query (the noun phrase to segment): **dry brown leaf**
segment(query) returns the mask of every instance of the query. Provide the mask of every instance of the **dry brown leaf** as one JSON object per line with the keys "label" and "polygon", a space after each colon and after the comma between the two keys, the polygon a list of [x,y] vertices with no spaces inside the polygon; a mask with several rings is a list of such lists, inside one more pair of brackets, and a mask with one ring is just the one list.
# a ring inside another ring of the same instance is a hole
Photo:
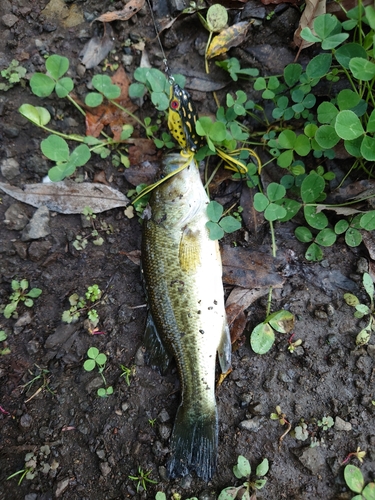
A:
{"label": "dry brown leaf", "polygon": [[[128,123],[133,124],[134,120],[125,112],[112,103],[107,102],[94,108],[83,106],[86,111],[86,135],[98,137],[105,126],[109,125],[113,134],[114,141],[120,141],[121,138],[122,126]],[[126,74],[124,68],[120,66],[111,79],[113,83],[121,88],[121,93],[118,99],[113,100],[132,113],[138,108],[130,99],[128,93],[130,82],[129,78]]]}
{"label": "dry brown leaf", "polygon": [[259,190],[255,188],[242,189],[240,201],[240,205],[243,209],[242,216],[244,223],[245,227],[254,235],[258,235],[261,230],[266,222],[263,213],[255,210],[254,207],[254,196]]}
{"label": "dry brown leaf", "polygon": [[88,206],[92,209],[94,213],[98,213],[118,207],[126,206],[129,202],[126,196],[119,191],[111,187],[100,184],[84,183],[79,184],[68,180],[60,182],[42,184],[27,184],[23,189],[4,183],[0,183],[0,189],[10,196],[22,202],[38,208],[45,205],[50,210],[65,214],[77,214],[82,213],[83,209]]}
{"label": "dry brown leaf", "polygon": [[95,19],[95,21],[106,22],[110,22],[118,20],[125,21],[129,19],[139,11],[145,5],[145,0],[130,0],[125,6],[122,10],[118,11],[108,12],[102,15]]}
{"label": "dry brown leaf", "polygon": [[212,41],[207,51],[207,60],[227,52],[231,47],[235,47],[241,44],[244,40],[246,36],[250,23],[246,21],[244,21],[222,30],[219,35],[215,36]]}
{"label": "dry brown leaf", "polygon": [[305,8],[300,19],[299,25],[297,29],[294,34],[294,42],[297,47],[299,47],[299,52],[304,49],[312,45],[315,42],[308,42],[302,39],[300,35],[301,32],[304,27],[309,27],[315,35],[313,25],[315,18],[320,15],[325,14],[326,10],[326,0],[306,0]]}
{"label": "dry brown leaf", "polygon": [[88,69],[96,67],[108,54],[114,46],[113,35],[113,31],[108,24],[102,37],[95,36],[89,40],[84,47],[81,52],[79,56],[83,65]]}
{"label": "dry brown leaf", "polygon": [[253,289],[251,290],[240,287],[235,287],[230,294],[227,300],[226,305],[226,310],[228,325],[231,326],[237,317],[246,309],[253,303],[261,297],[267,294],[269,289],[268,287],[263,288],[259,289]]}
{"label": "dry brown leaf", "polygon": [[239,286],[246,288],[257,288],[273,286],[274,287],[281,286],[284,280],[280,274],[276,271],[275,260],[270,253],[261,252],[259,249],[255,250],[238,247],[233,248],[225,244],[222,249],[223,277],[224,283]]}

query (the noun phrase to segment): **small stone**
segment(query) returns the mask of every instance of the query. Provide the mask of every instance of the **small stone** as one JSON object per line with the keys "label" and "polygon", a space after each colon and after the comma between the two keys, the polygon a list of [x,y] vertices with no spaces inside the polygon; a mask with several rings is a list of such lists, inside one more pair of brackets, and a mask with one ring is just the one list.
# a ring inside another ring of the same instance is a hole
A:
{"label": "small stone", "polygon": [[326,305],[326,311],[328,316],[333,316],[335,312],[335,309],[333,305],[329,303],[329,304]]}
{"label": "small stone", "polygon": [[315,310],[314,314],[316,318],[321,319],[323,320],[328,318],[328,316],[326,312],[322,310],[318,309],[316,310]]}
{"label": "small stone", "polygon": [[368,355],[372,358],[375,359],[375,345],[371,345],[373,344],[367,346],[367,351]]}
{"label": "small stone", "polygon": [[11,204],[5,213],[5,218],[4,222],[7,226],[8,229],[18,231],[23,229],[28,224],[29,220],[26,209],[24,205],[18,202]]}
{"label": "small stone", "polygon": [[66,478],[58,482],[55,493],[56,498],[57,498],[63,494],[68,487],[69,485],[70,479],[68,478]]}
{"label": "small stone", "polygon": [[352,424],[349,422],[347,422],[342,419],[338,416],[336,416],[335,420],[335,424],[334,426],[335,430],[340,431],[351,431],[352,429]]}
{"label": "small stone", "polygon": [[144,349],[141,345],[136,352],[135,357],[135,365],[138,366],[144,366],[145,362],[144,357],[145,350]]}
{"label": "small stone", "polygon": [[25,494],[24,500],[37,500],[38,495],[35,493],[30,493],[26,495]]}
{"label": "small stone", "polygon": [[50,234],[51,233],[50,224],[49,226],[50,218],[49,211],[46,206],[42,206],[37,209],[32,218],[28,224],[24,229],[21,237],[22,241],[27,241],[42,238]]}
{"label": "small stone", "polygon": [[165,409],[161,409],[163,410],[158,414],[158,418],[157,416],[159,422],[164,423],[170,420],[170,417],[168,413]]}
{"label": "small stone", "polygon": [[44,347],[47,349],[51,349],[60,346],[67,341],[76,330],[78,328],[72,324],[62,324],[58,326],[53,334],[49,335],[45,342]]}
{"label": "small stone", "polygon": [[198,497],[198,500],[216,500],[216,495],[214,491],[205,490],[201,492]]}
{"label": "small stone", "polygon": [[6,124],[4,124],[3,127],[3,131],[5,136],[8,138],[12,139],[18,137],[20,132],[19,128]]}
{"label": "small stone", "polygon": [[18,176],[20,173],[19,163],[13,158],[5,158],[1,163],[1,172],[4,177],[8,180],[11,180]]}
{"label": "small stone", "polygon": [[263,419],[259,417],[255,417],[252,419],[248,420],[244,420],[240,422],[239,427],[250,432],[257,432],[262,426]]}
{"label": "small stone", "polygon": [[192,476],[189,474],[188,474],[181,479],[180,486],[183,489],[190,489],[193,477],[192,479]]}
{"label": "small stone", "polygon": [[105,450],[97,450],[96,453],[98,457],[102,460],[104,460],[105,456]]}
{"label": "small stone", "polygon": [[26,260],[27,258],[27,251],[28,247],[27,243],[16,240],[18,241],[13,241],[13,245],[18,255],[21,259]]}
{"label": "small stone", "polygon": [[52,244],[48,241],[35,241],[30,244],[29,251],[29,256],[31,261],[36,262],[37,262],[47,255],[48,252],[52,246]]}
{"label": "small stone", "polygon": [[159,425],[159,434],[162,439],[166,440],[168,439],[170,435],[172,430],[170,426],[166,424],[163,424]]}
{"label": "small stone", "polygon": [[14,327],[18,328],[23,327],[31,323],[33,318],[32,315],[31,311],[28,310],[18,318],[17,322],[15,323]]}
{"label": "small stone", "polygon": [[368,260],[363,257],[361,257],[358,259],[357,266],[357,272],[360,274],[364,274],[362,273],[368,272],[369,268]]}
{"label": "small stone", "polygon": [[20,419],[20,426],[24,429],[29,429],[31,426],[33,422],[33,421],[32,417],[28,414],[23,414]]}
{"label": "small stone", "polygon": [[95,391],[99,388],[103,386],[103,381],[101,377],[96,377],[88,382],[85,387],[86,391],[90,393],[91,392],[95,390]]}
{"label": "small stone", "polygon": [[131,55],[126,55],[126,54],[122,56],[122,62],[124,66],[130,66],[133,62],[133,56]]}
{"label": "small stone", "polygon": [[313,475],[317,475],[321,468],[325,467],[325,460],[322,452],[319,447],[315,447],[311,448],[310,447],[305,449],[299,458],[300,462],[309,470],[310,470]]}
{"label": "small stone", "polygon": [[108,463],[109,462],[103,462],[99,464],[99,467],[103,476],[103,477],[107,477],[110,473],[111,472],[111,468]]}
{"label": "small stone", "polygon": [[3,24],[7,27],[10,28],[15,25],[18,21],[18,17],[13,14],[9,13],[11,14],[7,14],[3,15],[1,19]]}
{"label": "small stone", "polygon": [[31,355],[35,354],[39,351],[40,347],[40,343],[35,340],[32,340],[28,342],[25,347],[28,354]]}

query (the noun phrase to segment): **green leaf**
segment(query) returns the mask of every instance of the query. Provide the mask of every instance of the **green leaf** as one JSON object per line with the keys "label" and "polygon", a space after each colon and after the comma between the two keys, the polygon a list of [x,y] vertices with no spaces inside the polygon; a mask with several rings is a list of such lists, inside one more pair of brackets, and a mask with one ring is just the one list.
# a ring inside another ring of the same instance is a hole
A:
{"label": "green leaf", "polygon": [[362,236],[360,232],[355,228],[350,227],[346,232],[345,235],[345,241],[347,245],[351,247],[355,247],[359,245],[360,244],[362,240]]}
{"label": "green leaf", "polygon": [[282,149],[293,149],[296,141],[296,133],[293,131],[288,129],[283,131],[279,134],[278,140],[279,144]]}
{"label": "green leaf", "polygon": [[345,232],[348,229],[349,225],[348,221],[344,219],[343,219],[339,221],[335,224],[334,230],[336,234],[341,234]]}
{"label": "green leaf", "polygon": [[96,356],[95,360],[97,364],[102,366],[105,365],[105,364],[107,360],[107,356],[103,353],[100,353]]}
{"label": "green leaf", "polygon": [[321,78],[329,72],[332,61],[332,55],[327,53],[323,53],[314,57],[308,64],[306,68],[306,73],[309,78]]}
{"label": "green leaf", "polygon": [[341,91],[340,91],[338,95],[337,96],[337,103],[340,110],[347,110],[353,108],[358,105],[361,99],[358,93],[353,91],[349,89],[345,89]]}
{"label": "green leaf", "polygon": [[96,363],[94,359],[89,359],[85,361],[83,366],[86,371],[91,371],[95,369]]}
{"label": "green leaf", "polygon": [[250,343],[252,348],[255,353],[260,354],[264,354],[268,352],[271,348],[273,344],[275,339],[275,335],[273,329],[266,323],[261,323],[255,327],[251,334],[250,339]]}
{"label": "green leaf", "polygon": [[222,30],[226,25],[228,21],[228,14],[226,8],[219,4],[214,4],[208,9],[207,13],[206,20],[209,31],[213,32],[217,32]]}
{"label": "green leaf", "polygon": [[95,347],[90,347],[87,352],[87,356],[90,358],[95,360],[97,357],[99,353],[99,349],[98,349]]}
{"label": "green leaf", "polygon": [[340,137],[338,136],[334,127],[330,125],[321,125],[316,132],[315,139],[319,146],[325,149],[331,149],[340,141]]}
{"label": "green leaf", "polygon": [[276,203],[270,203],[266,208],[264,212],[264,215],[265,219],[269,221],[273,221],[281,219],[285,217],[287,213],[285,208],[280,205]]}
{"label": "green leaf", "polygon": [[151,100],[157,110],[162,111],[168,109],[169,105],[169,100],[167,96],[164,92],[152,92],[151,95]]}
{"label": "green leaf", "polygon": [[92,82],[92,86],[97,90],[103,94],[106,98],[111,99],[115,99],[119,97],[121,93],[121,89],[116,85],[113,84],[111,79],[108,75],[98,74],[93,77]]}
{"label": "green leaf", "polygon": [[294,149],[298,155],[302,156],[306,156],[310,153],[311,149],[311,146],[309,138],[305,135],[303,134],[299,134],[301,135],[298,135],[295,142]]}
{"label": "green leaf", "polygon": [[256,193],[254,196],[254,208],[259,212],[263,212],[269,204],[269,201],[267,197],[262,193]]}
{"label": "green leaf", "polygon": [[327,38],[331,34],[335,31],[339,23],[336,17],[331,14],[322,14],[315,18],[314,23],[314,30],[318,36],[323,40]]}
{"label": "green leaf", "polygon": [[6,306],[3,312],[5,318],[8,319],[12,316],[13,313],[16,309],[18,304],[18,300],[17,302],[12,302]]}
{"label": "green leaf", "polygon": [[375,483],[373,482],[371,482],[366,485],[362,492],[362,496],[366,499],[364,500],[375,500]]}
{"label": "green leaf", "polygon": [[223,212],[223,206],[219,203],[213,200],[207,206],[207,215],[211,222],[218,222]]}
{"label": "green leaf", "polygon": [[286,192],[286,190],[284,186],[280,184],[273,182],[268,185],[267,190],[267,194],[268,198],[271,202],[279,200],[285,196]]}
{"label": "green leaf", "polygon": [[365,272],[363,275],[363,284],[366,291],[370,298],[373,298],[374,296],[374,284],[371,277],[368,273]]}
{"label": "green leaf", "polygon": [[373,137],[365,136],[362,141],[360,149],[361,153],[365,160],[371,161],[375,161],[375,138]]}
{"label": "green leaf", "polygon": [[323,50],[329,50],[333,49],[337,47],[341,44],[349,37],[349,33],[339,33],[334,35],[333,35],[324,40],[321,45]]}
{"label": "green leaf", "polygon": [[357,304],[359,305],[355,306],[356,310],[360,313],[362,318],[364,315],[370,314],[371,311],[367,305],[363,304]]}
{"label": "green leaf", "polygon": [[258,479],[254,481],[254,485],[256,489],[261,489],[266,485],[267,481],[267,479]]}
{"label": "green leaf", "polygon": [[221,239],[224,235],[224,231],[219,225],[217,222],[208,221],[207,223],[206,221],[206,227],[208,228],[209,232],[209,238],[212,240],[217,240]]}
{"label": "green leaf", "polygon": [[335,53],[335,57],[340,64],[346,69],[349,69],[350,60],[356,57],[367,59],[367,55],[366,51],[360,44],[356,43],[347,43],[337,49]]}
{"label": "green leaf", "polygon": [[256,471],[256,476],[264,476],[268,473],[269,467],[269,463],[267,458],[266,458],[257,466]]}
{"label": "green leaf", "polygon": [[240,455],[239,455],[237,460],[237,464],[233,468],[233,472],[235,476],[239,479],[243,477],[247,478],[248,477],[250,476],[251,472],[251,467],[249,462],[244,456]]}
{"label": "green leaf", "polygon": [[[141,98],[145,94],[146,88],[144,84],[142,83],[132,83],[129,87],[129,97],[132,98]],[[135,72],[138,70],[135,70],[134,75],[135,77]],[[139,69],[141,68],[136,68]]]}
{"label": "green leaf", "polygon": [[290,166],[293,161],[293,150],[287,150],[280,154],[277,158],[277,164],[282,168],[287,168]]}
{"label": "green leaf", "polygon": [[271,327],[275,330],[280,333],[288,333],[290,330],[289,325],[294,324],[294,314],[289,311],[283,309],[274,313],[273,313],[266,318],[265,323],[269,323]]}
{"label": "green leaf", "polygon": [[155,498],[155,500],[167,500],[166,497],[165,493],[163,492],[157,492]]}
{"label": "green leaf", "polygon": [[375,229],[375,210],[373,210],[368,212],[361,216],[360,222],[360,226],[364,229],[368,231],[371,231]]}
{"label": "green leaf", "polygon": [[26,307],[32,307],[34,303],[32,299],[30,298],[25,298],[24,303]]}
{"label": "green leaf", "polygon": [[54,79],[57,80],[65,74],[69,68],[69,58],[55,54],[48,57],[45,64],[47,70]]}
{"label": "green leaf", "polygon": [[32,92],[39,97],[46,97],[50,95],[53,91],[55,87],[55,82],[48,76],[44,74],[40,73],[34,73],[30,80],[30,84]]}
{"label": "green leaf", "polygon": [[51,160],[57,162],[63,161],[67,161],[69,157],[69,148],[67,143],[64,139],[59,136],[53,134],[44,139],[41,143],[41,149],[44,155]]}
{"label": "green leaf", "polygon": [[87,94],[85,98],[85,103],[87,106],[94,107],[99,106],[103,101],[103,95],[99,93],[95,92],[91,92]]}
{"label": "green leaf", "polygon": [[360,121],[357,115],[353,111],[349,110],[344,110],[339,112],[336,118],[335,127],[336,132],[340,138],[347,140],[351,140],[355,139],[364,134],[364,130]]}
{"label": "green leaf", "polygon": [[343,295],[345,301],[349,306],[354,307],[358,305],[359,303],[359,299],[354,295],[350,293],[345,293],[344,296]]}
{"label": "green leaf", "polygon": [[309,27],[304,27],[301,31],[300,35],[304,40],[314,43],[319,42],[322,40],[320,38],[314,35]]}
{"label": "green leaf", "polygon": [[305,177],[301,185],[301,197],[304,203],[311,203],[317,200],[318,198],[324,190],[325,186],[325,182],[323,178],[312,171],[308,176]]}
{"label": "green leaf", "polygon": [[307,228],[303,226],[300,226],[295,229],[295,235],[298,240],[304,243],[305,243],[309,242],[313,240],[313,236],[310,230]]}
{"label": "green leaf", "polygon": [[293,87],[299,80],[300,76],[302,72],[302,67],[300,64],[296,63],[292,63],[287,65],[284,69],[284,78],[285,82],[289,87]]}
{"label": "green leaf", "polygon": [[231,233],[236,231],[240,229],[241,227],[241,222],[232,216],[225,216],[227,217],[223,217],[220,221],[219,224],[226,233]]}
{"label": "green leaf", "polygon": [[90,150],[86,144],[81,144],[75,148],[70,156],[69,161],[70,165],[77,167],[85,165],[87,163],[91,156],[91,154]]}
{"label": "green leaf", "polygon": [[323,253],[319,245],[314,242],[308,248],[305,254],[306,261],[307,260],[316,262],[322,260],[323,256]]}
{"label": "green leaf", "polygon": [[55,91],[57,95],[59,98],[63,98],[67,96],[73,89],[74,88],[74,84],[72,79],[68,77],[66,77],[59,80],[58,80],[55,87]]}
{"label": "green leaf", "polygon": [[358,158],[362,157],[361,148],[361,147],[364,137],[361,137],[361,136],[356,139],[349,141],[345,140],[344,142],[344,146],[347,152],[351,155]]}
{"label": "green leaf", "polygon": [[319,105],[317,109],[319,123],[326,124],[331,124],[336,117],[338,113],[338,110],[331,102],[325,101]]}
{"label": "green leaf", "polygon": [[372,62],[367,60],[360,57],[353,57],[349,63],[349,67],[354,77],[362,81],[368,81],[372,80],[375,76],[375,64]]}
{"label": "green leaf", "polygon": [[344,475],[345,481],[347,485],[353,492],[357,493],[361,493],[363,489],[364,485],[364,481],[363,476],[359,468],[350,464],[345,467],[344,471]]}
{"label": "green leaf", "polygon": [[237,496],[238,491],[243,488],[242,487],[242,486],[238,487],[228,487],[221,491],[220,496],[219,494],[218,500],[234,500]]}
{"label": "green leaf", "polygon": [[325,228],[318,233],[315,239],[316,243],[317,243],[322,246],[329,247],[327,246],[332,246],[335,242],[337,238],[336,234],[333,230],[329,228]]}
{"label": "green leaf", "polygon": [[310,226],[316,229],[320,230],[325,228],[328,224],[328,220],[325,214],[322,212],[317,213],[316,208],[315,206],[305,206],[304,209],[304,215],[306,220],[309,225]]}
{"label": "green leaf", "polygon": [[367,134],[368,133],[374,133],[375,131],[375,108],[371,113],[370,117],[369,117],[366,129]]}
{"label": "green leaf", "polygon": [[19,108],[19,112],[26,118],[38,126],[45,126],[50,121],[51,117],[49,112],[46,108],[40,107],[35,107],[30,104],[24,104]]}
{"label": "green leaf", "polygon": [[283,222],[289,221],[291,219],[297,214],[300,209],[302,205],[298,202],[296,200],[285,198],[283,198],[283,199],[276,202],[276,203],[281,205],[286,211],[286,215],[278,220],[282,221]]}
{"label": "green leaf", "polygon": [[42,290],[38,288],[32,288],[27,294],[28,297],[35,298],[39,297],[42,293]]}

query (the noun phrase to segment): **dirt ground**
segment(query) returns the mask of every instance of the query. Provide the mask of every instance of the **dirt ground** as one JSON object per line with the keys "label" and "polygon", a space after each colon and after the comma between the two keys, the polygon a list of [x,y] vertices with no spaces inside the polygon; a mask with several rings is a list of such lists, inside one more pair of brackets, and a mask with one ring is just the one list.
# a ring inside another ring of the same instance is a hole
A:
{"label": "dirt ground", "polygon": [[[170,434],[179,400],[178,379],[175,369],[162,376],[145,364],[142,343],[146,314],[145,301],[138,265],[125,254],[140,249],[141,227],[137,217],[129,219],[121,208],[106,211],[97,218],[113,226],[112,234],[104,235],[104,245],[96,246],[90,242],[84,250],[75,250],[73,240],[83,231],[84,219],[79,215],[47,214],[47,233],[30,239],[23,229],[37,210],[0,192],[0,303],[7,304],[13,279],[27,279],[32,287],[43,289],[33,308],[19,307],[19,320],[0,318],[0,329],[8,334],[6,344],[11,354],[0,355],[0,500],[13,500],[154,498],[156,491],[179,492],[183,499],[195,496],[201,500],[215,499],[224,487],[240,484],[231,471],[241,453],[250,460],[253,468],[265,457],[270,461],[267,485],[256,496],[265,500],[351,499],[343,478],[343,459],[358,448],[368,451],[362,469],[367,483],[375,477],[374,374],[375,343],[355,349],[355,337],[361,325],[342,298],[347,290],[366,300],[360,281],[368,259],[365,247],[350,249],[341,241],[327,250],[321,263],[308,263],[304,258],[304,247],[293,238],[293,222],[275,228],[280,255],[288,256],[280,269],[285,279],[283,287],[274,291],[272,310],[289,309],[296,317],[294,336],[304,342],[293,354],[288,351],[288,336],[280,334],[270,352],[260,357],[251,350],[248,339],[233,353],[233,371],[216,391],[220,420],[218,470],[209,485],[193,476],[171,481],[166,480],[165,469]],[[0,69],[7,67],[13,58],[18,59],[30,74],[44,69],[44,56],[55,53],[67,56],[71,63],[71,76],[82,89],[97,70],[82,71],[78,55],[98,27],[90,22],[105,11],[122,8],[122,3],[106,0],[50,2],[60,6],[60,13],[43,12],[48,0],[1,0]],[[15,175],[10,179],[0,175],[0,181],[18,186],[40,182],[50,166],[39,150],[43,132],[20,116],[17,110],[23,102],[41,104],[28,87],[18,85],[6,92],[0,92],[0,163],[12,159]],[[275,9],[254,1],[247,4],[259,21],[251,28],[244,44],[231,52],[247,66],[254,65],[267,73],[278,73],[295,57],[291,42],[299,15],[297,8],[286,5],[267,20],[265,15]],[[208,36],[195,16],[180,18],[162,38],[172,70],[186,75],[201,114],[216,110],[211,94],[197,90],[193,77],[204,75],[204,59],[199,53]],[[151,66],[162,67],[162,58],[156,42],[149,12],[146,8],[134,20],[113,23],[114,57],[133,56],[126,70],[130,77],[140,61],[140,51],[125,51],[125,40],[144,38]],[[90,335],[81,321],[70,325],[61,321],[62,312],[69,308],[68,297],[74,293],[82,294],[95,283],[106,293],[98,308],[101,334]],[[95,394],[103,382],[97,371],[85,372],[82,364],[91,345],[108,355],[105,378],[115,391],[105,399]],[[59,114],[66,131],[85,132],[81,118],[67,105],[53,96],[45,101],[56,122]],[[132,187],[108,159],[93,158],[88,165],[88,179],[98,170],[104,171],[112,186],[126,194]],[[278,404],[293,428],[304,419],[310,436],[304,442],[289,434],[278,444],[287,427],[269,418]],[[245,240],[243,230],[234,238],[240,245],[270,253],[269,232]],[[37,475],[18,484],[19,475],[7,481],[7,477],[25,468],[25,456],[33,451],[38,460]],[[265,299],[260,299],[248,309],[248,332],[265,317]],[[137,475],[138,466],[151,473],[147,491],[136,491],[136,484],[128,475]],[[330,415],[335,423],[325,431],[317,422]],[[130,385],[125,382],[120,365],[131,368]],[[10,206],[16,211],[10,226],[8,221]],[[239,18],[240,11],[234,11],[231,18]],[[147,113],[154,112],[146,101]],[[309,59],[304,53],[301,62]]]}

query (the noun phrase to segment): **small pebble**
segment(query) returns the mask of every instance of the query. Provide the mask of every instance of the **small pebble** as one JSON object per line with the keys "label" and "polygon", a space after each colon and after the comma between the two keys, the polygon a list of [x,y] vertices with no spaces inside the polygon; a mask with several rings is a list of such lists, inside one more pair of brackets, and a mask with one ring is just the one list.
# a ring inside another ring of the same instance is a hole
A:
{"label": "small pebble", "polygon": [[20,419],[20,426],[24,429],[29,429],[31,426],[33,421],[32,417],[28,414],[23,414]]}
{"label": "small pebble", "polygon": [[321,319],[323,320],[328,318],[328,316],[326,312],[322,310],[318,309],[316,310],[315,310],[314,314],[316,318]]}
{"label": "small pebble", "polygon": [[342,419],[338,416],[336,416],[334,426],[335,430],[340,431],[351,431],[352,429],[352,424],[349,422],[347,422]]}
{"label": "small pebble", "polygon": [[103,476],[103,477],[107,477],[110,473],[111,472],[111,468],[108,463],[109,462],[103,462],[99,464],[100,469]]}
{"label": "small pebble", "polygon": [[18,176],[20,173],[19,163],[13,158],[5,158],[1,163],[1,173],[7,180],[11,180]]}
{"label": "small pebble", "polygon": [[18,21],[18,17],[13,14],[10,13],[8,14],[3,15],[1,19],[3,24],[7,27],[10,28],[14,26]]}

